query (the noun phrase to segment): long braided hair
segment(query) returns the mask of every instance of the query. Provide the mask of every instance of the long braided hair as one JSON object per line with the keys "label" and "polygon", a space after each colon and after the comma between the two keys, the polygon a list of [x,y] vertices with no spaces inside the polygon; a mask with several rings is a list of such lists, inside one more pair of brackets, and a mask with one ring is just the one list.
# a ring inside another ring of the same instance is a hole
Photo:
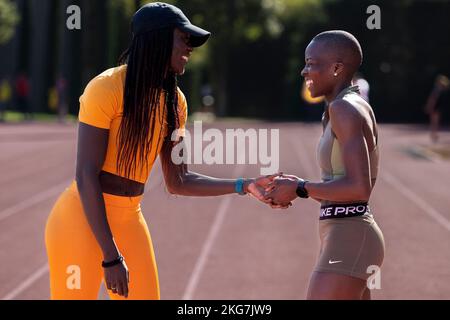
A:
{"label": "long braided hair", "polygon": [[[141,173],[156,142],[156,151],[160,148],[162,130],[166,123],[168,131],[165,140],[170,139],[173,131],[179,127],[177,92],[177,82],[176,75],[170,71],[170,66],[173,44],[173,28],[164,28],[133,37],[131,44],[118,60],[120,65],[127,64],[126,76],[123,99],[123,116],[117,138],[118,147],[117,166],[119,172],[123,172],[128,179],[138,171]],[[156,120],[160,123],[161,132],[155,132]],[[165,105],[160,111],[160,101],[164,95]]]}

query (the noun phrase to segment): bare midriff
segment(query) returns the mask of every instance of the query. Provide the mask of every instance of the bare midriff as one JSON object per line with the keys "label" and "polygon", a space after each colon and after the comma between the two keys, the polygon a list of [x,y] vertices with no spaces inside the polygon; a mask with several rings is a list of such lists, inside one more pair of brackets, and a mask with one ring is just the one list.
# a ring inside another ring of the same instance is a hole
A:
{"label": "bare midriff", "polygon": [[144,191],[145,184],[116,175],[105,171],[101,171],[99,177],[100,184],[103,192],[109,194],[120,196],[129,197],[134,197],[142,195]]}

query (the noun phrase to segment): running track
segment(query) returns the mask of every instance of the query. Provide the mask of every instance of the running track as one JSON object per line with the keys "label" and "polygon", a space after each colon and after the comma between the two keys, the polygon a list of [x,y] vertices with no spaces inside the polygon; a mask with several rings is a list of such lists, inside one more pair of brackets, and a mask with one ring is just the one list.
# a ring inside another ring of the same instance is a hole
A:
{"label": "running track", "polygon": [[[318,251],[318,203],[298,200],[286,211],[275,211],[252,199],[235,195],[213,198],[188,198],[171,196],[165,190],[158,162],[150,177],[142,207],[154,242],[159,270],[162,299],[304,299],[309,276]],[[450,163],[420,151],[428,142],[428,134],[419,126],[382,125],[380,131],[381,165],[380,176],[371,200],[372,211],[384,233],[386,242],[386,256],[381,275],[381,290],[373,290],[373,299],[450,299],[450,195],[449,191]],[[0,262],[0,299],[49,299],[48,272],[44,240],[45,221],[53,203],[74,176],[76,141],[76,125],[36,124],[8,125],[1,124],[0,129]],[[216,128],[280,128],[280,171],[318,180],[318,171],[315,161],[315,147],[321,132],[320,125],[300,123],[215,123]],[[219,166],[191,165],[192,170],[219,177],[258,176],[260,165]],[[443,137],[445,143],[450,144],[450,132]],[[100,292],[99,298],[105,298],[104,292]]]}

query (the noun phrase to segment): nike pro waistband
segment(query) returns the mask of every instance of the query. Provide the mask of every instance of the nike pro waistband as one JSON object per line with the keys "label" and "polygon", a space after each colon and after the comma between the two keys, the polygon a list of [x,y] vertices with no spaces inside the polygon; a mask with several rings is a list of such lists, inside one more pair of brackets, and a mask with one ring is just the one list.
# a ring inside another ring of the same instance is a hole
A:
{"label": "nike pro waistband", "polygon": [[370,209],[368,203],[355,203],[353,204],[337,204],[322,206],[320,212],[320,220],[338,218],[352,217],[359,216],[370,213]]}

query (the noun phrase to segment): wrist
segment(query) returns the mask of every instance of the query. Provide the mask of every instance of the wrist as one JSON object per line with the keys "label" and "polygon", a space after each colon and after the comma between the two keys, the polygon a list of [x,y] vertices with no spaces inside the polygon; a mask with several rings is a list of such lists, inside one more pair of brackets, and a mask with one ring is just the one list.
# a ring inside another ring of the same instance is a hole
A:
{"label": "wrist", "polygon": [[239,194],[240,195],[244,195],[246,194],[245,187],[245,181],[247,181],[243,178],[238,178],[235,182],[235,192]]}
{"label": "wrist", "polygon": [[310,181],[300,179],[297,185],[296,192],[297,196],[301,198],[309,198],[309,196],[308,192],[306,188],[306,184]]}
{"label": "wrist", "polygon": [[103,261],[107,261],[106,262],[115,260],[116,259],[120,256],[121,256],[117,249],[109,251],[106,252],[103,252]]}
{"label": "wrist", "polygon": [[256,179],[249,178],[248,179],[244,179],[243,190],[245,193],[249,193],[249,188],[250,184],[251,184],[256,181],[254,180]]}
{"label": "wrist", "polygon": [[102,261],[102,267],[105,268],[109,268],[117,265],[122,263],[124,260],[123,256],[119,254],[119,255],[116,259],[107,261],[107,260]]}
{"label": "wrist", "polygon": [[305,180],[298,177],[295,177],[294,179],[297,183],[298,184],[303,181]]}

